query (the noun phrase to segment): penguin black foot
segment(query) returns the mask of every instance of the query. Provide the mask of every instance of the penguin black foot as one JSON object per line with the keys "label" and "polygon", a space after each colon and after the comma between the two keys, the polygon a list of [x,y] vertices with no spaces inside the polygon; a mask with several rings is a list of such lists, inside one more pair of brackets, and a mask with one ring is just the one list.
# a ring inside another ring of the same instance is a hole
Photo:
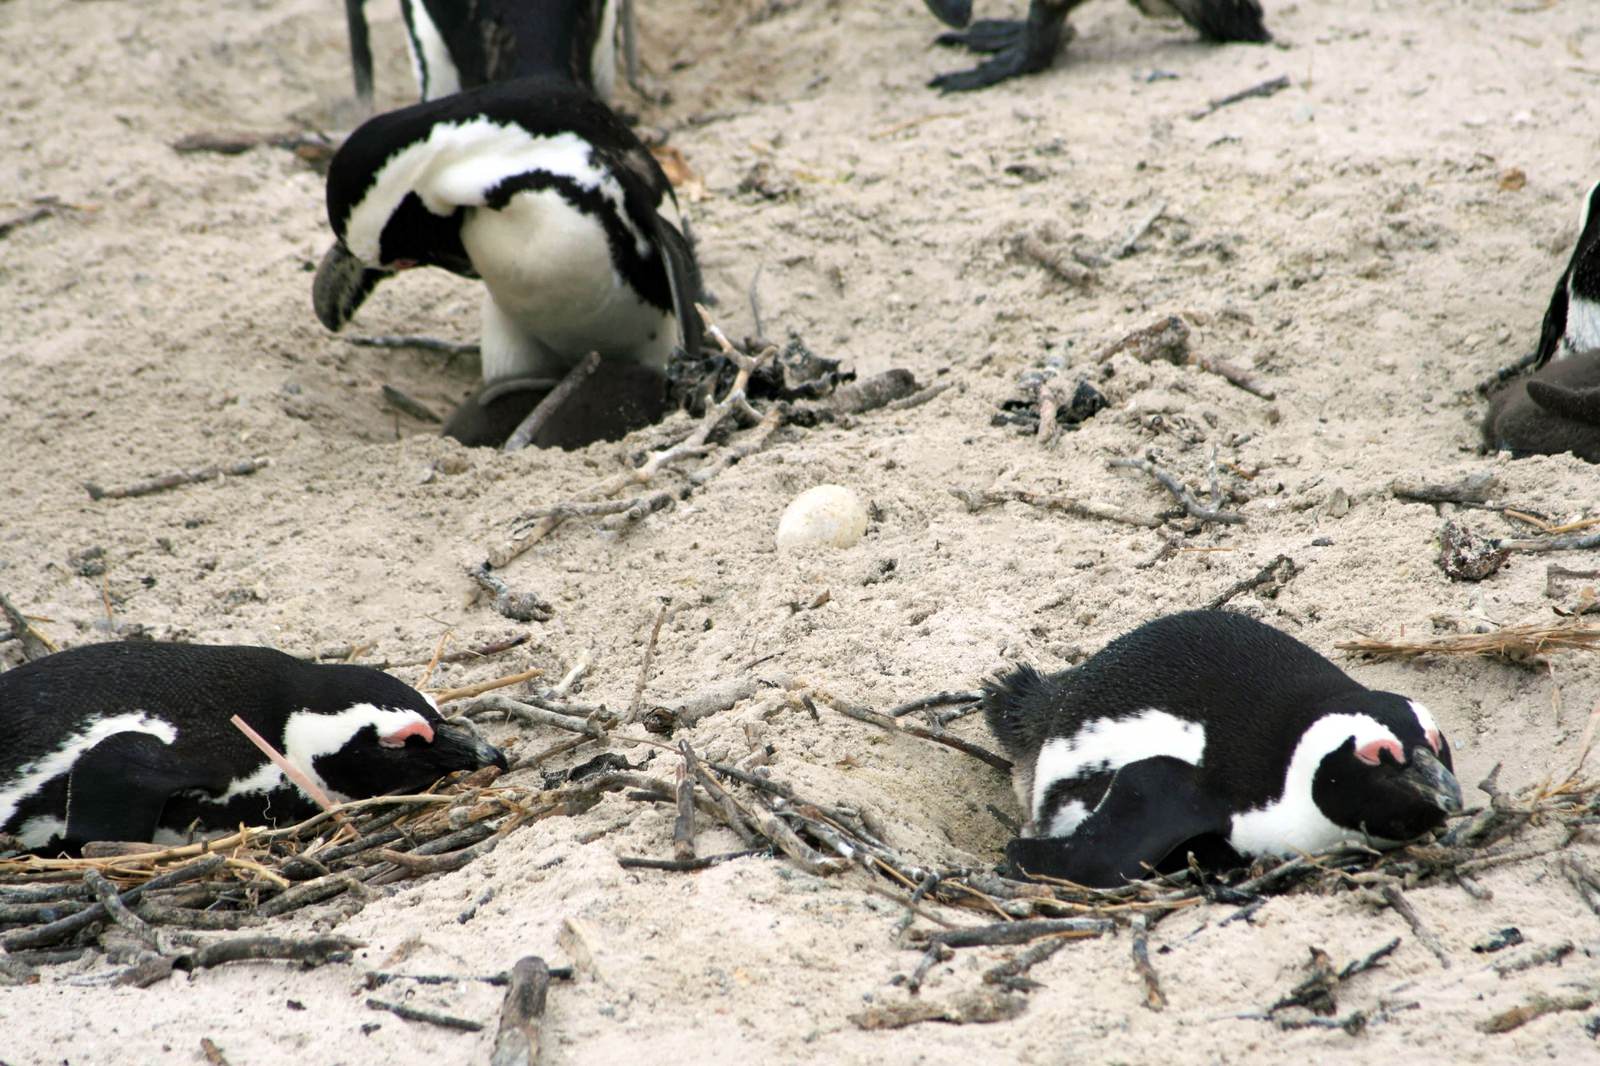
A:
{"label": "penguin black foot", "polygon": [[1262,8],[1257,0],[1171,0],[1171,4],[1185,21],[1197,30],[1203,38],[1215,42],[1267,43],[1273,39],[1264,24]]}
{"label": "penguin black foot", "polygon": [[972,70],[938,75],[928,85],[942,92],[971,91],[987,87],[1016,76],[1039,72],[1048,68],[1062,46],[1075,34],[1065,20],[1066,8],[1034,0],[1026,20],[980,20],[964,31],[941,34],[935,42],[993,56]]}

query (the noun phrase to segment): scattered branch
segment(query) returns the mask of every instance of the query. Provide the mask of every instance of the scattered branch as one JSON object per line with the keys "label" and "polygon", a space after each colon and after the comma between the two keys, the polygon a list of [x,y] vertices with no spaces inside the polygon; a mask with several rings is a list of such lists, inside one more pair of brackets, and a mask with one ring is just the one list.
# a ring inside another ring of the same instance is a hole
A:
{"label": "scattered branch", "polygon": [[1337,649],[1379,660],[1408,660],[1433,655],[1477,656],[1519,663],[1533,661],[1550,652],[1568,650],[1594,650],[1600,647],[1600,624],[1574,617],[1553,623],[1529,623],[1501,628],[1488,633],[1446,634],[1427,638],[1386,640],[1364,637],[1335,644]]}
{"label": "scattered branch", "polygon": [[188,485],[252,474],[271,465],[271,459],[259,457],[223,466],[213,465],[190,471],[181,471],[130,485],[105,489],[94,483],[84,483],[91,500],[131,498],[153,494]]}
{"label": "scattered branch", "polygon": [[1212,610],[1220,609],[1238,595],[1263,586],[1271,586],[1262,594],[1267,598],[1274,598],[1300,571],[1293,559],[1286,555],[1280,554],[1253,576],[1237,582],[1205,604],[1203,609]]}
{"label": "scattered branch", "polygon": [[1243,515],[1201,505],[1182,485],[1176,477],[1147,460],[1123,458],[1109,460],[1110,468],[1122,468],[1139,470],[1154,478],[1178,500],[1187,514],[1202,521],[1213,521],[1225,524],[1245,524],[1245,519]]}
{"label": "scattered branch", "polygon": [[600,353],[591,351],[569,370],[559,383],[546,394],[522,420],[503,444],[502,450],[507,453],[521,450],[532,442],[556,414],[599,368],[601,361]]}
{"label": "scattered branch", "polygon": [[1289,87],[1291,83],[1288,76],[1279,76],[1223,97],[1213,99],[1204,107],[1190,113],[1189,117],[1191,121],[1199,121],[1224,108],[1248,99],[1269,97]]}

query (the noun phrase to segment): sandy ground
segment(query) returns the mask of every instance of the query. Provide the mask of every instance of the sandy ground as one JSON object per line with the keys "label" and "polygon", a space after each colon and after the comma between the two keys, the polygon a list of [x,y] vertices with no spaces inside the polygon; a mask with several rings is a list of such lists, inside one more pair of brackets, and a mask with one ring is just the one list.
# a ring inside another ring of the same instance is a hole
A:
{"label": "sandy ground", "polygon": [[[1506,501],[1562,519],[1600,506],[1595,469],[1564,456],[1513,463],[1477,454],[1475,381],[1530,348],[1598,159],[1600,10],[1579,0],[1267,3],[1276,46],[1215,48],[1109,0],[1079,10],[1077,39],[1052,71],[977,95],[939,98],[922,83],[965,60],[928,47],[937,25],[916,1],[652,0],[641,13],[647,81],[666,101],[621,100],[686,154],[709,193],[693,207],[706,273],[730,333],[752,331],[746,292],[757,273],[763,323],[869,374],[896,365],[957,386],[924,407],[778,438],[689,499],[627,531],[574,523],[504,571],[556,607],[550,622],[519,627],[474,598],[466,573],[524,509],[558,500],[622,465],[660,431],[570,454],[466,452],[383,403],[385,382],[444,412],[473,385],[474,367],[430,354],[362,349],[325,333],[309,313],[310,273],[326,242],[320,178],[286,150],[180,156],[169,143],[192,132],[334,126],[348,113],[349,70],[338,6],[306,0],[0,2],[0,216],[23,214],[43,195],[74,206],[0,237],[0,588],[64,645],[128,634],[315,650],[359,643],[377,660],[425,659],[446,629],[460,647],[528,631],[526,650],[435,677],[447,685],[592,657],[585,699],[626,706],[659,604],[671,598],[646,696],[663,704],[751,672],[768,688],[688,734],[703,752],[743,757],[748,723],[765,721],[775,773],[815,798],[870,807],[904,850],[929,862],[993,862],[1006,835],[985,804],[1012,805],[1003,776],[956,753],[786,707],[776,685],[879,707],[977,680],[1009,660],[1059,669],[1145,618],[1204,602],[1283,552],[1304,569],[1276,599],[1234,602],[1325,651],[1354,634],[1426,633],[1553,617],[1543,557],[1523,556],[1482,585],[1451,583],[1434,564],[1439,514],[1389,495],[1390,480],[1494,471]],[[821,881],[774,860],[744,860],[694,875],[626,873],[616,854],[669,854],[670,815],[613,796],[581,818],[540,822],[463,871],[402,888],[337,926],[369,944],[352,967],[233,966],[141,991],[100,987],[74,966],[0,993],[0,1059],[7,1063],[198,1062],[207,1036],[235,1063],[486,1062],[492,1034],[458,1034],[366,1010],[360,971],[490,973],[531,952],[568,962],[562,923],[579,922],[595,966],[551,993],[545,1062],[983,1062],[1372,1060],[1422,1053],[1472,1063],[1591,1053],[1582,1013],[1557,1013],[1498,1037],[1473,1025],[1531,996],[1597,980],[1598,923],[1547,857],[1485,873],[1492,902],[1439,886],[1410,893],[1453,960],[1447,970],[1395,916],[1359,894],[1274,899],[1249,922],[1220,925],[1230,908],[1189,910],[1156,928],[1152,955],[1172,1002],[1162,1014],[1143,1007],[1125,936],[1076,944],[1039,968],[1028,1012],[1010,1023],[863,1033],[846,1016],[905,995],[890,982],[919,959],[891,938],[902,908],[863,889],[860,872]],[[1570,768],[1600,683],[1595,664],[1563,654],[1548,672],[1473,660],[1414,667],[1349,663],[1361,682],[1413,694],[1435,709],[1469,786],[1498,761],[1512,787]],[[1171,504],[1154,483],[1105,462],[1149,451],[1199,485],[1213,449],[1247,525],[1150,531],[1007,504],[969,514],[951,488],[1061,492],[1148,514]],[[1357,1036],[1248,1019],[1295,985],[1312,944],[1342,962],[1402,935],[1390,964],[1347,985],[1340,1009],[1403,1007]],[[989,420],[1020,374],[1051,359],[1092,377],[1113,406],[1048,447]],[[352,329],[474,339],[478,293],[469,282],[419,273],[381,288]],[[775,521],[792,495],[823,480],[849,484],[875,505],[867,538],[849,550],[774,551]],[[1249,367],[1276,395],[1268,402],[1195,368],[1092,358],[1107,343],[1170,312],[1191,316],[1198,352]],[[83,489],[256,456],[273,464],[258,474],[137,499],[91,501]],[[1019,234],[1106,258],[1159,206],[1161,219],[1078,289],[1008,251]],[[1567,962],[1498,979],[1470,946],[1512,924],[1537,948],[1574,940]],[[394,10],[373,4],[382,101],[402,103],[412,91]],[[1005,951],[982,948],[934,970],[922,995],[938,1001],[970,988]],[[416,1004],[493,1022],[498,991],[469,986],[415,991]],[[1291,88],[1190,120],[1204,102],[1281,74]],[[555,733],[494,731],[517,754],[548,747]],[[1512,521],[1471,511],[1468,526],[1501,536]],[[1187,549],[1140,568],[1174,534]]]}

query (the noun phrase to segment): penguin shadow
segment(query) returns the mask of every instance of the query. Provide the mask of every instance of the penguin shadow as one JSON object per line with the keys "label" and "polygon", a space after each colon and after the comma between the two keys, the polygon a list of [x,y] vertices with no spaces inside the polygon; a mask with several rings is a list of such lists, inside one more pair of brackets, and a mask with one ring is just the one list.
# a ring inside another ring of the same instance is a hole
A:
{"label": "penguin shadow", "polygon": [[1483,425],[1483,444],[1488,451],[1509,451],[1514,458],[1569,453],[1589,463],[1600,463],[1600,349],[1590,349],[1548,362],[1534,373],[1512,381],[1490,395],[1490,408]]}

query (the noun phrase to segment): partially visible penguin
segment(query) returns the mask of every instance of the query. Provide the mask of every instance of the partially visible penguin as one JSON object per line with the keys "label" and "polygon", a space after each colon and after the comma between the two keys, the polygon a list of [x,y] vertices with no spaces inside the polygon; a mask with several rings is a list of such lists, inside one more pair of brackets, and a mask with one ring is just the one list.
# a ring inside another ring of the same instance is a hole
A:
{"label": "partially visible penguin", "polygon": [[1354,836],[1387,847],[1437,827],[1462,805],[1448,744],[1425,706],[1404,696],[1367,689],[1304,644],[1260,622],[1230,612],[1190,611],[1156,619],[1120,637],[1078,667],[1048,677],[1024,666],[988,684],[984,703],[988,724],[1015,762],[1014,783],[1029,820],[1005,854],[1020,871],[1106,888],[1182,861],[1189,850],[1208,865],[1248,856],[1312,853]]}
{"label": "partially visible penguin", "polygon": [[226,830],[240,825],[293,824],[318,810],[229,720],[236,713],[336,801],[423,789],[450,772],[507,765],[503,754],[463,727],[446,723],[429,699],[389,674],[361,666],[313,664],[267,648],[129,642],[90,645],[60,652],[0,673],[0,831],[17,836],[27,848],[43,853],[76,852],[89,840],[149,841],[198,823],[201,829]]}
{"label": "partially visible penguin", "polygon": [[327,213],[338,242],[324,259],[313,283],[313,307],[328,329],[339,330],[382,277],[415,266],[435,266],[485,282],[481,334],[483,388],[446,423],[444,433],[470,445],[500,445],[537,401],[591,351],[599,352],[603,365],[532,443],[572,447],[618,436],[660,418],[666,407],[666,364],[676,342],[690,353],[698,352],[702,328],[693,303],[700,290],[698,268],[678,214],[677,199],[659,164],[628,127],[588,91],[561,78],[527,78],[488,85],[375,117],[354,131],[332,160],[327,179]]}
{"label": "partially visible penguin", "polygon": [[1482,428],[1485,448],[1512,452],[1513,457],[1570,452],[1587,462],[1600,463],[1600,185],[1589,188],[1580,211],[1579,234],[1570,259],[1557,284],[1545,314],[1531,374],[1510,381],[1491,394],[1489,411]]}
{"label": "partially visible penguin", "polygon": [[[591,88],[602,100],[608,100],[614,87],[618,0],[400,0],[408,47],[421,101],[428,101],[492,82],[539,74],[569,76],[574,82]],[[364,0],[345,0],[356,96],[370,106],[373,94],[373,65]]]}
{"label": "partially visible penguin", "polygon": [[[988,19],[967,26],[971,15],[971,0],[926,0],[927,7],[942,21],[962,32],[943,33],[936,42],[993,56],[972,70],[941,75],[931,80],[929,85],[942,91],[968,91],[986,87],[1010,78],[1047,69],[1060,49],[1075,33],[1065,18],[1085,0],[1030,0],[1025,20]],[[1155,18],[1182,18],[1208,41],[1262,43],[1272,40],[1263,23],[1263,12],[1258,0],[1129,0],[1144,15]]]}

